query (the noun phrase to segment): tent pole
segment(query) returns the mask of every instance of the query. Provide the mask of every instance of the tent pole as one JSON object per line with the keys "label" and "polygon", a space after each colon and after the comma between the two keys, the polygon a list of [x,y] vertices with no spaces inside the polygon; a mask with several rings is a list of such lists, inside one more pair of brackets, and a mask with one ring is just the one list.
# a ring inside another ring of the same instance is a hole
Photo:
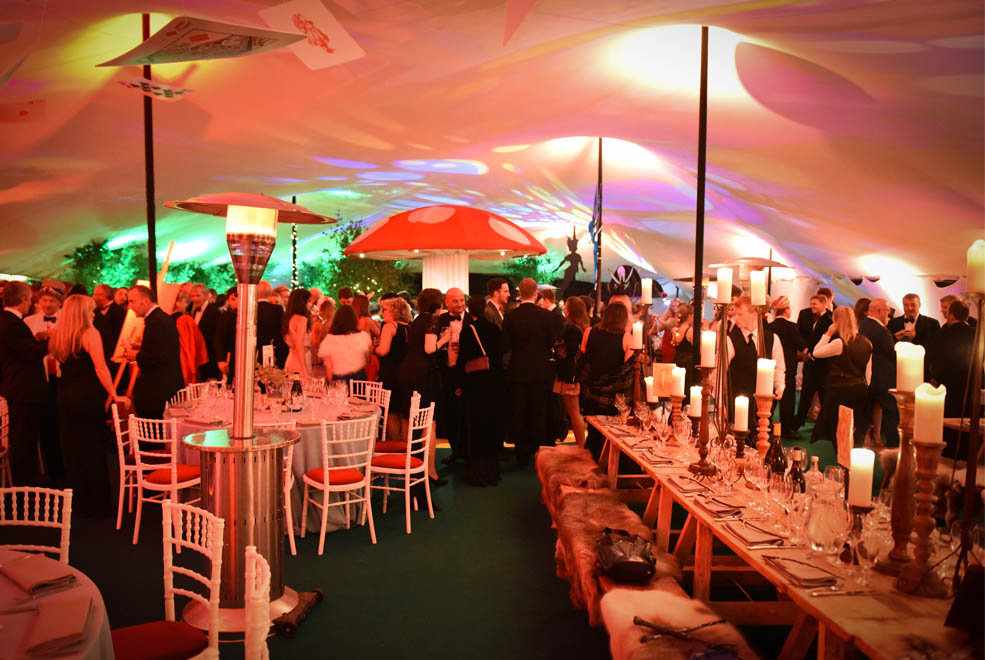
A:
{"label": "tent pole", "polygon": [[706,145],[707,121],[708,38],[708,26],[702,26],[701,37],[701,57],[700,80],[698,150],[696,205],[695,249],[695,258],[693,310],[694,317],[698,322],[699,336],[693,339],[695,364],[700,364],[700,320],[703,315],[702,287],[703,283],[703,253],[705,210]]}
{"label": "tent pole", "polygon": [[598,175],[597,180],[598,224],[598,239],[595,246],[596,252],[595,258],[596,268],[596,294],[595,315],[601,317],[601,306],[602,270],[601,266],[602,250],[602,233],[601,229],[602,211],[602,192],[603,183],[602,179],[603,173],[602,138],[598,137]]}
{"label": "tent pole", "polygon": [[[292,258],[292,275],[291,284],[292,290],[298,288],[297,250],[297,224],[292,222],[292,246],[291,250]],[[292,196],[292,204],[296,204],[296,196]]]}
{"label": "tent pole", "polygon": [[[156,237],[156,216],[153,139],[153,122],[152,101],[151,97],[144,95],[143,102],[145,172],[146,217],[148,240],[148,271],[151,288],[156,292],[157,288]],[[150,38],[150,13],[142,13],[142,37],[144,41]],[[151,65],[143,65],[143,78],[151,80]]]}

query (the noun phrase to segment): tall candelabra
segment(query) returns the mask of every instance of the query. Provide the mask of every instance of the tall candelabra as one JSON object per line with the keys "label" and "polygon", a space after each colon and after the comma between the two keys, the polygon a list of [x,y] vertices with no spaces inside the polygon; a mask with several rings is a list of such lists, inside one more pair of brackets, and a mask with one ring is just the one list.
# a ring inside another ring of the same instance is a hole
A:
{"label": "tall candelabra", "polygon": [[948,592],[936,572],[929,569],[929,560],[932,553],[932,545],[929,537],[936,525],[933,515],[935,503],[937,499],[934,493],[937,463],[945,443],[933,441],[929,442],[913,437],[912,442],[916,450],[916,476],[917,480],[916,515],[913,523],[916,533],[914,537],[914,558],[902,568],[896,582],[897,588],[904,592],[926,597],[945,598]]}
{"label": "tall candelabra", "polygon": [[[716,341],[716,363],[717,367],[714,390],[714,395],[716,406],[714,421],[719,438],[724,438],[730,428],[728,403],[731,399],[731,385],[729,377],[729,365],[727,345],[727,334],[728,326],[727,309],[730,304],[715,302],[715,315],[720,318]],[[710,383],[706,383],[703,377],[703,392],[708,390]],[[702,407],[703,412],[708,409]]]}
{"label": "tall candelabra", "polygon": [[890,391],[897,400],[900,414],[900,422],[899,426],[900,438],[898,462],[894,478],[894,485],[891,510],[891,527],[894,546],[888,556],[877,563],[875,569],[887,575],[898,576],[902,570],[910,561],[910,556],[907,548],[913,528],[914,508],[914,479],[913,432],[915,397],[913,392],[907,392],[894,389]]}
{"label": "tall candelabra", "polygon": [[687,466],[689,471],[700,476],[712,476],[717,472],[717,468],[707,460],[709,437],[709,416],[707,412],[710,398],[711,378],[715,367],[698,367],[702,378],[701,414],[698,426],[698,439],[697,444],[699,460]]}
{"label": "tall candelabra", "polygon": [[769,425],[772,414],[772,407],[774,399],[772,395],[754,394],[757,407],[757,437],[756,448],[760,458],[765,458],[770,445],[769,436]]}

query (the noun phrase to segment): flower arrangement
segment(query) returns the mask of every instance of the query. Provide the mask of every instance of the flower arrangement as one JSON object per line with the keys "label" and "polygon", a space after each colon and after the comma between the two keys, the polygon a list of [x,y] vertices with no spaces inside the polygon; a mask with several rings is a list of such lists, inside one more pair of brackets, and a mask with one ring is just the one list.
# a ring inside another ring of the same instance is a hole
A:
{"label": "flower arrangement", "polygon": [[256,368],[256,376],[257,380],[264,384],[267,390],[281,391],[286,381],[286,372],[272,365],[262,365],[258,364]]}

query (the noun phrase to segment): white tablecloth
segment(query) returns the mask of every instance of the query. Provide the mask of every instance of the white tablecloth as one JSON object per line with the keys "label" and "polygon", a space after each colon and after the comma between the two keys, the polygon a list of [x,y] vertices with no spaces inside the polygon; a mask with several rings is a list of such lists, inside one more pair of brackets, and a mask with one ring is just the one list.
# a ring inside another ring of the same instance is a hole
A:
{"label": "white tablecloth", "polygon": [[[37,604],[83,593],[91,598],[92,603],[85,644],[77,653],[59,656],[63,660],[114,660],[114,655],[109,623],[104,603],[99,591],[93,582],[79,570],[67,566],[75,575],[78,582],[73,588],[34,599]],[[38,611],[6,615],[0,613],[0,658],[25,658],[27,639],[38,616]],[[27,597],[25,593],[6,577],[0,575],[0,611],[23,606],[16,599]],[[4,549],[0,549],[0,564],[7,563],[27,553]],[[54,559],[49,559],[52,563],[59,563]]]}
{"label": "white tablecloth", "polygon": [[[292,493],[292,507],[295,531],[300,532],[301,508],[301,496],[303,492],[303,476],[306,471],[322,466],[320,420],[317,416],[328,411],[316,405],[299,413],[265,410],[254,411],[254,424],[296,421],[300,439],[294,446],[292,469],[295,479],[295,487]],[[179,439],[191,434],[231,427],[232,401],[224,401],[219,408],[216,416],[222,420],[222,424],[206,424],[201,414],[194,409],[175,411],[165,410],[165,418],[177,417],[177,427]],[[178,452],[179,462],[197,466],[200,461],[199,450],[180,442]],[[341,506],[329,509],[327,531],[334,531],[345,526],[345,514]],[[370,404],[359,404],[347,411],[350,416],[366,415],[378,418],[381,412],[378,406]],[[309,511],[308,530],[315,531],[319,530],[320,514],[315,508]],[[352,522],[358,521],[361,510],[361,506],[353,506],[350,512]],[[326,421],[333,421],[335,416],[326,416]],[[347,452],[355,449],[342,447]]]}

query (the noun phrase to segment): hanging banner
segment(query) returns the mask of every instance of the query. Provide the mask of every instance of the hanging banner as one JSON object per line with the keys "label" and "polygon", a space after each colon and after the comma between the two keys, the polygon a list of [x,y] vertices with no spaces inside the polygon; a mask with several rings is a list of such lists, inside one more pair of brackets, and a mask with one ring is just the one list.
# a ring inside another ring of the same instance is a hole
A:
{"label": "hanging banner", "polygon": [[275,29],[301,32],[305,35],[305,39],[288,47],[310,70],[317,70],[337,65],[364,57],[365,52],[329,11],[320,0],[293,0],[283,4],[261,10],[259,14],[268,25]]}
{"label": "hanging banner", "polygon": [[183,16],[174,19],[148,39],[127,53],[96,66],[152,65],[156,64],[229,58],[261,53],[286,46],[304,38],[302,34],[276,32],[262,29],[235,25]]}

